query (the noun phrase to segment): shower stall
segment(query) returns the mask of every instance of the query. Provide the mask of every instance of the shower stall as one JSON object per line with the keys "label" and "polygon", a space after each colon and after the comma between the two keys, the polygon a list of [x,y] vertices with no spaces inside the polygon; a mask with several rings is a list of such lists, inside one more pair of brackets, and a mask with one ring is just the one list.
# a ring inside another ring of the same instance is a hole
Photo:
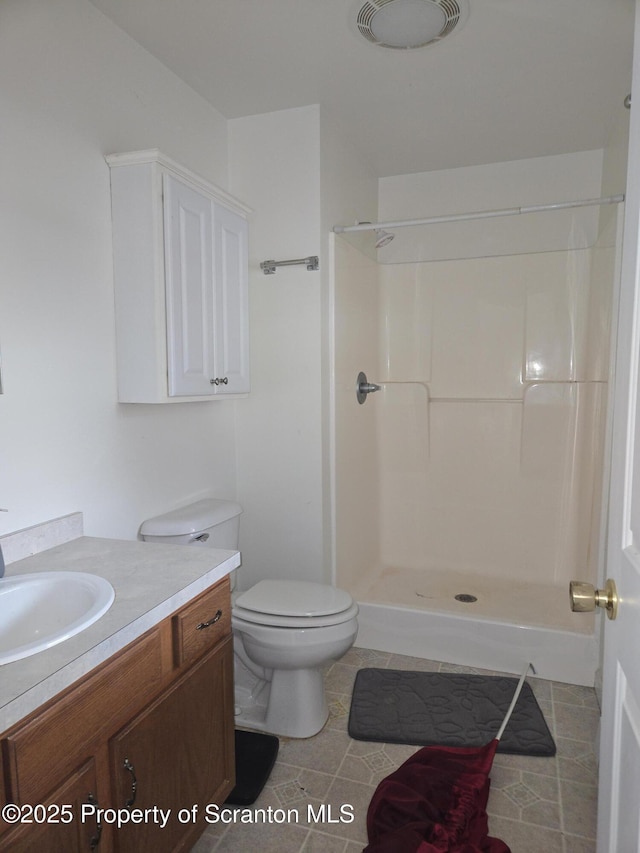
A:
{"label": "shower stall", "polygon": [[[416,225],[397,231],[394,243],[375,253],[372,233],[334,235],[333,295],[334,552],[336,585],[348,590],[360,604],[360,646],[516,673],[529,660],[541,676],[579,684],[592,684],[598,664],[598,621],[593,614],[572,614],[567,593],[570,579],[600,582],[603,562],[610,357],[622,204],[613,204],[590,213],[592,228],[577,227],[577,215],[540,212],[531,215],[564,240],[530,244],[536,221],[518,224],[524,238],[499,236],[505,220],[474,224],[466,239],[463,224]],[[356,378],[361,370],[380,391],[356,398]]]}

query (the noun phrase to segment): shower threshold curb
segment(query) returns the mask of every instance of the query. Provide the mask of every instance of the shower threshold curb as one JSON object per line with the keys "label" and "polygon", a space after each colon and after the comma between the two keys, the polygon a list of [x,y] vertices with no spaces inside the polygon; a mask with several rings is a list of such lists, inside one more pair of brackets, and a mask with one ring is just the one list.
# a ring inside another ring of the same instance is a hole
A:
{"label": "shower threshold curb", "polygon": [[464,666],[517,674],[527,661],[533,664],[536,676],[544,679],[585,686],[593,686],[599,658],[599,641],[597,633],[581,633],[536,626],[524,626],[501,621],[474,617],[470,606],[469,615],[462,615],[413,609],[392,605],[359,602],[359,629],[356,645],[375,650],[447,662]]}

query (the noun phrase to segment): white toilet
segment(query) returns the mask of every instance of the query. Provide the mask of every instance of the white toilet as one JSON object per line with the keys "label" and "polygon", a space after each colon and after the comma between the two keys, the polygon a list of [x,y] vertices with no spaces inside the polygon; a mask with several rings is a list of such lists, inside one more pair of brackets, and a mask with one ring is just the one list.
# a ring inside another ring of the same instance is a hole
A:
{"label": "white toilet", "polygon": [[[348,593],[331,586],[304,581],[262,580],[242,594],[235,594],[235,571],[231,578],[233,608],[232,621],[234,635],[236,724],[273,734],[301,738],[309,737],[320,731],[329,716],[324,690],[322,667],[330,661],[339,658],[352,646],[358,631],[357,605]],[[239,504],[225,500],[205,499],[168,513],[150,519],[141,524],[140,533],[145,541],[179,544],[192,544],[222,549],[238,550],[239,519],[242,509]]]}

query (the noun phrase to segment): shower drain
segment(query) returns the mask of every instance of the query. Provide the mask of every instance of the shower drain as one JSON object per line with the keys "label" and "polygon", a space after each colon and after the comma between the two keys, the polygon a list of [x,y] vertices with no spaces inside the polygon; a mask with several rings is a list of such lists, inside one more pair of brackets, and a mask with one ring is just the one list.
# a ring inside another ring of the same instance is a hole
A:
{"label": "shower drain", "polygon": [[460,593],[454,596],[455,600],[466,603],[473,603],[478,601],[477,597],[471,594]]}

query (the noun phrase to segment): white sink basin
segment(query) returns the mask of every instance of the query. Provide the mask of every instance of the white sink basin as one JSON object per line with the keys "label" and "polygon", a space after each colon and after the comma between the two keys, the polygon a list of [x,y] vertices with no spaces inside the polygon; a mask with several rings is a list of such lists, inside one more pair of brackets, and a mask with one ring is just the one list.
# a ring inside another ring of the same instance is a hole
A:
{"label": "white sink basin", "polygon": [[9,663],[27,657],[59,643],[82,631],[102,616],[110,608],[115,596],[111,584],[102,577],[85,573],[60,571],[11,576],[0,579],[0,664]]}

